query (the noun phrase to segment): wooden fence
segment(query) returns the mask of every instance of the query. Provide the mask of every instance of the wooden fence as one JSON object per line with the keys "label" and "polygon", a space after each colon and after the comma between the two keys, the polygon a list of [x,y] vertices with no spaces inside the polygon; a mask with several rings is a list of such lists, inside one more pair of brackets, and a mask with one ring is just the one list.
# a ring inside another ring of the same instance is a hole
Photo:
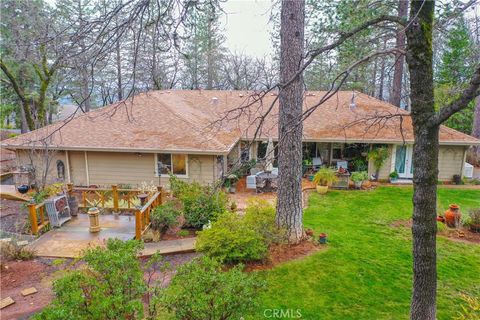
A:
{"label": "wooden fence", "polygon": [[156,207],[162,204],[162,190],[160,186],[158,191],[153,195],[143,207],[135,212],[135,239],[140,240],[142,236],[145,232],[150,226],[150,215],[152,210]]}
{"label": "wooden fence", "polygon": [[[141,200],[139,197],[144,191],[137,189],[120,189],[117,185],[113,185],[109,188],[74,187],[72,184],[67,184],[67,190],[70,196],[77,192],[81,193],[81,199],[79,202],[79,208],[84,208],[97,207],[113,209],[116,212],[120,210],[131,210],[136,208],[141,205]],[[157,187],[158,191],[162,187]]]}
{"label": "wooden fence", "polygon": [[45,205],[43,202],[39,204],[31,203],[28,205],[29,211],[29,218],[31,226],[31,230],[32,234],[36,235],[45,227],[49,224],[48,218],[48,214],[46,217],[45,206]]}

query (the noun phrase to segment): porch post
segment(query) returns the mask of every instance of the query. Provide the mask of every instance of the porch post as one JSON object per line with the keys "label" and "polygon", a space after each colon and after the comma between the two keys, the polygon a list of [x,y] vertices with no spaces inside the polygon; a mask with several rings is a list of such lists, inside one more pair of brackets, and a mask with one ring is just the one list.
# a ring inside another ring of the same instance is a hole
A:
{"label": "porch post", "polygon": [[36,212],[36,205],[35,203],[31,203],[28,205],[29,209],[29,215],[32,233],[32,234],[37,235],[38,233],[38,224]]}
{"label": "porch post", "polygon": [[141,238],[141,232],[142,226],[141,227],[142,220],[141,214],[142,216],[142,214],[140,210],[137,210],[135,213],[135,238],[136,240],[140,240]]}
{"label": "porch post", "polygon": [[119,208],[119,201],[118,186],[116,185],[112,185],[112,190],[113,202],[113,206],[114,212],[118,212]]}

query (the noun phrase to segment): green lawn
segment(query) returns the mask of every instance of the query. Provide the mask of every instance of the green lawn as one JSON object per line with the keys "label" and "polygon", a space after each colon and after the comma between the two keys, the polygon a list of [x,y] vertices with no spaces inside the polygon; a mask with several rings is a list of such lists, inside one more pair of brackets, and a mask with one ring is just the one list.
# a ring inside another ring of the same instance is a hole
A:
{"label": "green lawn", "polygon": [[[410,228],[389,226],[393,221],[410,218],[412,209],[412,189],[405,187],[382,187],[372,191],[330,191],[325,197],[314,193],[310,198],[309,207],[305,212],[304,223],[306,227],[314,229],[316,234],[326,232],[329,237],[328,249],[324,250],[304,259],[290,262],[263,273],[268,282],[268,292],[262,296],[262,305],[252,319],[264,318],[264,309],[301,309],[302,319],[408,319],[412,272],[411,237]],[[480,296],[480,245],[458,243],[438,237],[438,319],[450,319],[455,315],[462,301],[459,294],[464,292],[474,296]],[[439,191],[439,208],[445,210],[450,202],[458,203],[465,214],[469,208],[480,207],[480,190],[441,189]]]}

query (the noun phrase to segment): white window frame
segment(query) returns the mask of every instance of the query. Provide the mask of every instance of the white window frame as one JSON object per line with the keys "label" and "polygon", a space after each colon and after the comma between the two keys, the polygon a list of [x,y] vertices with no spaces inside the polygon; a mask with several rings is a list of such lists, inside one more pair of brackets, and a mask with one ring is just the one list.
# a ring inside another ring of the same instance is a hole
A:
{"label": "white window frame", "polygon": [[[158,154],[170,154],[171,158],[173,154],[185,155],[186,167],[186,174],[175,174],[171,173],[175,176],[181,178],[187,178],[189,177],[188,172],[189,174],[189,169],[188,154],[178,153],[163,153],[159,152],[161,153],[155,153],[154,159],[155,177],[169,177],[169,175],[167,174],[160,174],[159,176],[158,167]],[[173,163],[173,159],[171,159],[172,164]]]}

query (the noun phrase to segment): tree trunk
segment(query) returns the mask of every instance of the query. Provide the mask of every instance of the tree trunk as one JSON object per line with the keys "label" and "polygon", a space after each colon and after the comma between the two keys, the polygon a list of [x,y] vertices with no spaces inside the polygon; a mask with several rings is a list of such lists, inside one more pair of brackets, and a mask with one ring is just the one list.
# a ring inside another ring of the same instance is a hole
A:
{"label": "tree trunk", "polygon": [[[300,74],[294,81],[287,86],[281,88],[279,95],[279,136],[278,153],[279,175],[278,202],[276,220],[278,225],[286,228],[289,242],[294,243],[301,241],[304,235],[302,220],[303,216],[302,205],[301,177],[302,171],[302,136],[303,126],[301,121],[303,101],[303,74]],[[281,84],[285,84],[296,75],[302,63],[304,51],[304,34],[305,4],[303,0],[294,1],[288,0],[283,0],[281,11],[281,41],[280,48],[281,52],[280,63]]]}
{"label": "tree trunk", "polygon": [[410,316],[412,320],[436,320],[436,294],[437,280],[436,257],[436,199],[438,168],[439,126],[432,123],[431,119],[435,114],[434,103],[432,37],[433,20],[435,3],[431,1],[423,2],[412,0],[410,14],[412,21],[411,25],[406,31],[408,40],[406,56],[410,73],[410,80],[411,114],[415,140],[413,156],[413,186],[414,190],[413,201],[413,224],[412,228],[413,242],[413,289]]}
{"label": "tree trunk", "polygon": [[[472,136],[473,136],[480,139],[480,96],[476,98],[475,105],[474,117],[472,131]],[[474,159],[476,163],[474,164],[480,164],[480,146],[475,146],[473,147],[472,147]]]}
{"label": "tree trunk", "polygon": [[[398,52],[395,56],[395,64],[393,80],[391,97],[389,102],[398,107],[402,106],[401,105],[401,99],[402,83],[404,63],[404,55]],[[396,47],[403,50],[405,47],[405,34],[403,26],[399,26],[398,32],[396,36]],[[407,16],[408,10],[408,2],[404,0],[399,0],[398,7],[398,16],[403,18]]]}
{"label": "tree trunk", "polygon": [[[380,81],[379,89],[379,93],[378,97],[380,100],[384,100],[384,99],[383,95],[384,91],[385,71],[386,57],[382,57],[382,60],[380,70],[380,78],[379,83]],[[386,50],[387,44],[387,38],[384,38],[383,47],[382,51],[383,50]]]}

